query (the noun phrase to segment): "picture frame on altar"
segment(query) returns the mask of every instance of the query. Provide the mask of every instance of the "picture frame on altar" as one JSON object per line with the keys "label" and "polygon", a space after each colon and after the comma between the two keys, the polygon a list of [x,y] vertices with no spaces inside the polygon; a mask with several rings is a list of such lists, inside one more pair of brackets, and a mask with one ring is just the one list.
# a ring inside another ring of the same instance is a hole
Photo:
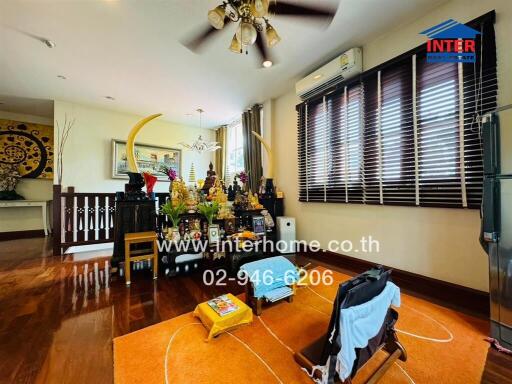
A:
{"label": "picture frame on altar", "polygon": [[[147,144],[135,143],[135,151],[137,164],[141,173],[148,172],[156,176],[158,180],[169,181],[168,177],[162,170],[163,167],[172,169],[177,173],[177,177],[181,177],[182,173],[182,153],[181,149],[153,145]],[[117,179],[128,179],[128,163],[126,153],[126,141],[114,139],[112,141],[112,178]]]}
{"label": "picture frame on altar", "polygon": [[211,243],[218,243],[220,240],[220,228],[218,224],[213,224],[208,226],[208,241]]}
{"label": "picture frame on altar", "polygon": [[258,215],[256,215],[252,217],[252,222],[253,232],[258,235],[263,235],[266,233],[265,220],[264,216]]}

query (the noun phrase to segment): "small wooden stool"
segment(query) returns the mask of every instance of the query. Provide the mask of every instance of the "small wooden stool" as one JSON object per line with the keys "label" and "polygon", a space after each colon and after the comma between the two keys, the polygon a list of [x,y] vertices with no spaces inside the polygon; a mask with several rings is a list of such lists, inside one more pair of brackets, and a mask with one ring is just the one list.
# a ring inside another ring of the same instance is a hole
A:
{"label": "small wooden stool", "polygon": [[[149,231],[148,232],[126,233],[124,238],[125,244],[125,275],[126,285],[130,285],[131,281],[130,277],[131,273],[130,262],[149,260],[153,262],[153,278],[157,280],[158,272],[158,257],[157,236],[155,232]],[[140,251],[131,251],[131,245],[140,243],[152,243],[152,253],[139,254],[142,252]]]}
{"label": "small wooden stool", "polygon": [[234,304],[238,306],[238,309],[221,317],[206,301],[197,305],[194,311],[194,316],[199,318],[205,327],[210,331],[206,341],[209,341],[220,334],[228,331],[245,324],[250,324],[253,320],[253,314],[250,307],[249,307],[243,302],[232,294],[228,293],[227,296]]}

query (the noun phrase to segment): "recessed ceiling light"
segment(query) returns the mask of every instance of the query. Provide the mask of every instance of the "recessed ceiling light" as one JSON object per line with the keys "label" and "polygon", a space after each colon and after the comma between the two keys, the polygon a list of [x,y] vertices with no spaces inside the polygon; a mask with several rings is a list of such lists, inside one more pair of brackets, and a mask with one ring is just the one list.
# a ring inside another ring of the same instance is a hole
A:
{"label": "recessed ceiling light", "polygon": [[112,101],[116,99],[115,98],[111,96],[105,96],[105,98]]}
{"label": "recessed ceiling light", "polygon": [[58,78],[64,80],[68,79],[63,75],[57,75]]}
{"label": "recessed ceiling light", "polygon": [[322,74],[318,74],[314,76],[313,79],[316,80],[320,79],[323,75]]}
{"label": "recessed ceiling light", "polygon": [[268,60],[267,60],[263,62],[263,67],[268,68],[272,67],[273,63],[272,61]]}
{"label": "recessed ceiling light", "polygon": [[53,48],[57,45],[54,42],[48,39],[42,39],[42,42],[49,48]]}

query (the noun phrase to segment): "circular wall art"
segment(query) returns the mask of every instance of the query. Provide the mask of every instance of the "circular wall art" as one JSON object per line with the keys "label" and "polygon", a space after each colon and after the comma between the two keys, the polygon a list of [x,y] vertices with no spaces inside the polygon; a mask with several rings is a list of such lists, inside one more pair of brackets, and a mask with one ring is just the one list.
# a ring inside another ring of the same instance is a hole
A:
{"label": "circular wall art", "polygon": [[36,178],[53,179],[53,148],[54,142],[53,131],[53,127],[39,124],[26,123],[0,119],[0,164],[18,165],[18,170],[22,178]]}

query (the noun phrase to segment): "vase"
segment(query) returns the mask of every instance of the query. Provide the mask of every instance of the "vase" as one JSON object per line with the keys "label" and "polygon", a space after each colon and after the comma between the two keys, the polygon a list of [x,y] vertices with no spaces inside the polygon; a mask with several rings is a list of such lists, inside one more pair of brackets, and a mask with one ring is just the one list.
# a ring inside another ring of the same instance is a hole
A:
{"label": "vase", "polygon": [[168,228],[168,240],[173,241],[179,241],[181,238],[180,232],[178,227],[172,227]]}

